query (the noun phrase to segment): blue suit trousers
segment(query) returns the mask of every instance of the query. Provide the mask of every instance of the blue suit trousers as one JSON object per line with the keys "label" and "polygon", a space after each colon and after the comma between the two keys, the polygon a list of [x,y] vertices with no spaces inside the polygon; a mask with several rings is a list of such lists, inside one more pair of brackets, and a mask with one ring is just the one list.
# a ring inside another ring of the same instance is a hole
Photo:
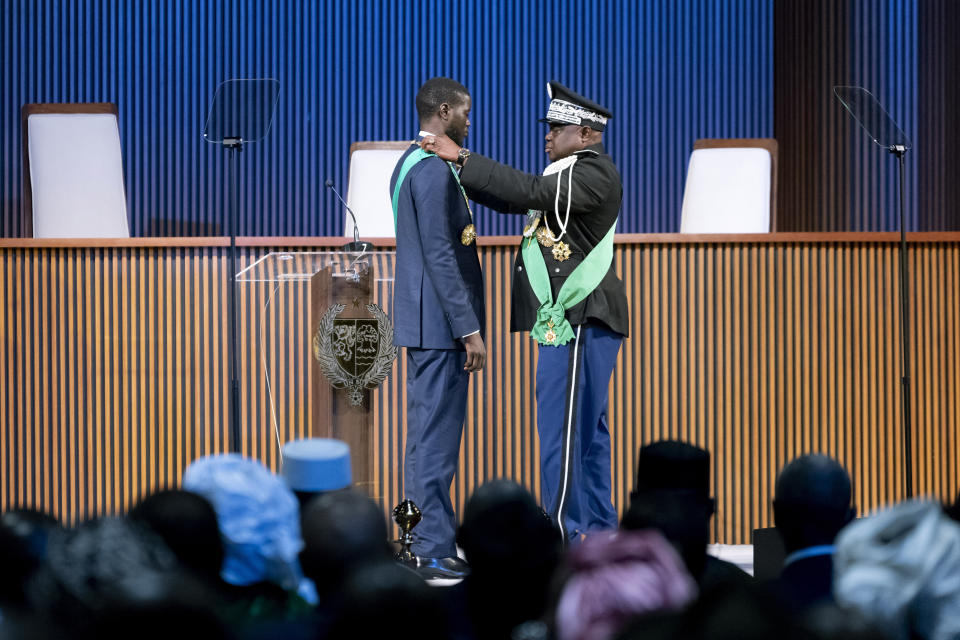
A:
{"label": "blue suit trousers", "polygon": [[407,347],[407,422],[404,473],[405,496],[422,510],[423,520],[413,531],[417,538],[412,550],[420,557],[456,557],[456,520],[450,496],[450,487],[458,465],[470,374],[463,369],[466,357],[465,351],[453,349],[420,349]]}
{"label": "blue suit trousers", "polygon": [[582,533],[617,528],[617,515],[611,500],[610,437],[607,421],[608,387],[623,336],[598,326],[581,325],[574,327],[575,339],[559,347],[543,346],[539,347],[536,386],[541,464],[541,493],[543,506],[558,524],[567,540],[575,541]]}

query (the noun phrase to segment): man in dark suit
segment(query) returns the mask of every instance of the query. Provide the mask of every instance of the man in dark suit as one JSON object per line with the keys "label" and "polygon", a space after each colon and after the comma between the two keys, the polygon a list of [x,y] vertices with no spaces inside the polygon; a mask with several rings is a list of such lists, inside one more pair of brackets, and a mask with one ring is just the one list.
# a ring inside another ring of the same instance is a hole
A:
{"label": "man in dark suit", "polygon": [[548,88],[551,99],[544,122],[549,125],[545,150],[551,162],[542,176],[527,174],[469,151],[448,136],[427,136],[420,146],[462,166],[460,178],[470,197],[505,213],[527,213],[528,221],[513,270],[511,331],[528,331],[539,344],[536,390],[541,458],[541,498],[544,506],[570,541],[589,531],[615,528],[618,520],[610,497],[610,438],[607,423],[607,391],[616,357],[628,329],[628,307],[624,288],[613,267],[613,238],[622,197],[621,177],[602,143],[602,134],[611,115],[604,107],[553,81]]}
{"label": "man in dark suit", "polygon": [[[427,577],[457,578],[466,575],[467,567],[456,555],[455,537],[456,523],[449,492],[458,461],[470,373],[482,369],[486,355],[483,338],[485,317],[482,276],[476,246],[472,214],[453,165],[422,151],[414,141],[399,161],[390,184],[396,226],[397,258],[394,288],[395,342],[407,350],[407,429],[404,468],[405,495],[421,508],[424,519],[416,529],[417,541],[414,546],[421,573]],[[470,95],[464,86],[448,78],[433,78],[422,85],[415,99],[421,128],[417,141],[426,135],[446,135],[462,144],[469,127]]]}
{"label": "man in dark suit", "polygon": [[710,523],[715,511],[715,500],[710,494],[710,452],[682,441],[662,440],[642,446],[638,456],[636,487],[631,494],[631,504],[623,519],[622,528],[629,530],[657,529],[673,544],[683,558],[688,570],[703,592],[751,584],[753,578],[737,566],[707,553],[710,534]]}
{"label": "man in dark suit", "polygon": [[810,454],[798,457],[784,467],[777,478],[773,505],[775,525],[781,535],[787,555],[777,585],[781,595],[793,609],[803,610],[816,605],[833,602],[833,571],[834,541],[837,535],[855,516],[856,510],[851,503],[851,482],[848,474],[838,462],[825,455]]}

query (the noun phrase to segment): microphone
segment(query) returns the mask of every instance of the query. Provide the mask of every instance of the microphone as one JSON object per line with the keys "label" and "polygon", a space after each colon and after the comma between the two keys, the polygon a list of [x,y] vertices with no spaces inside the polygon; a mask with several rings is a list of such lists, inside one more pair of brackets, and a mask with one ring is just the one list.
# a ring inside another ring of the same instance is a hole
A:
{"label": "microphone", "polygon": [[354,213],[334,186],[332,179],[328,178],[325,182],[325,186],[333,192],[343,205],[350,215],[354,225],[354,238],[353,242],[349,242],[344,246],[344,250],[351,252],[362,252],[371,251],[375,248],[372,243],[359,240],[359,234],[357,222]]}

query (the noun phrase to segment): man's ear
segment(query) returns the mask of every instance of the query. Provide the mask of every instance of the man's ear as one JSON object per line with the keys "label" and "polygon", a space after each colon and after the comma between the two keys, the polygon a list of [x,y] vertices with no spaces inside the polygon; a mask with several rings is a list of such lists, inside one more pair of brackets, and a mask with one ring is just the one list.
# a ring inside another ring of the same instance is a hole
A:
{"label": "man's ear", "polygon": [[440,118],[445,121],[449,119],[451,111],[451,106],[447,103],[442,103],[439,108],[437,113]]}

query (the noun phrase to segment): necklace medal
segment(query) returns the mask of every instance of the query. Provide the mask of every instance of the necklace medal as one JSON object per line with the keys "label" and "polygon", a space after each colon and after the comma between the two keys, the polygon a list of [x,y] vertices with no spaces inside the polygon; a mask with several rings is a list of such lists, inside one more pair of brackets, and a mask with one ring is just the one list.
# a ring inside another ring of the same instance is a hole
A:
{"label": "necklace medal", "polygon": [[559,262],[562,262],[570,258],[571,252],[569,245],[561,241],[557,241],[552,248],[552,254],[555,260]]}
{"label": "necklace medal", "polygon": [[468,246],[472,244],[476,241],[477,235],[475,225],[471,223],[464,227],[461,233],[461,242],[464,246]]}

